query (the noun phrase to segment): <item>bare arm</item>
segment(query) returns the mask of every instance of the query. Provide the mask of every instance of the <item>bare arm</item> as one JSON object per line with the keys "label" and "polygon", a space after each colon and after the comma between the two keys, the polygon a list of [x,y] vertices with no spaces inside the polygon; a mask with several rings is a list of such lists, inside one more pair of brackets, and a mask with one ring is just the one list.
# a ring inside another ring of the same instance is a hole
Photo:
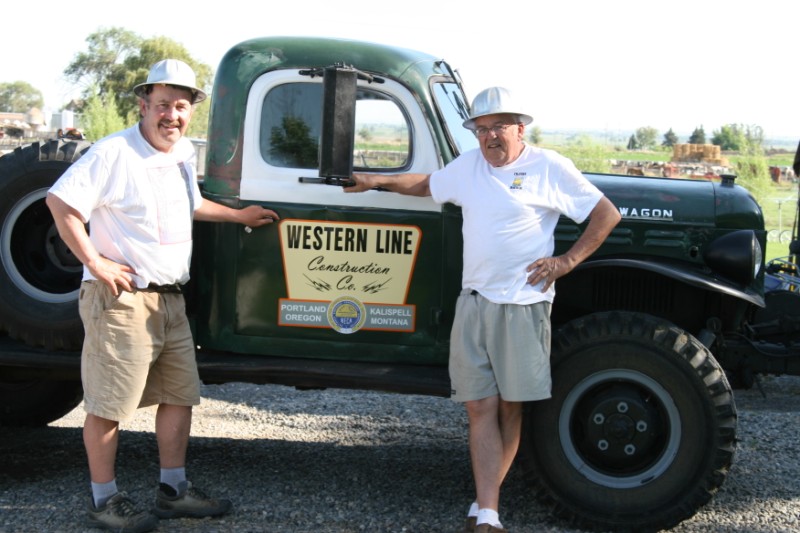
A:
{"label": "bare arm", "polygon": [[607,197],[602,197],[591,213],[589,224],[581,236],[566,253],[560,256],[539,259],[531,264],[527,269],[529,273],[528,282],[533,286],[544,279],[543,291],[547,290],[555,280],[567,274],[588,257],[602,244],[621,218],[619,211]]}
{"label": "bare arm", "polygon": [[117,263],[106,258],[99,253],[90,240],[83,221],[78,211],[53,194],[48,194],[46,202],[53,216],[59,235],[72,252],[90,272],[94,278],[106,284],[112,291],[115,296],[119,294],[119,288],[128,291],[133,291],[132,275],[134,271],[130,266]]}
{"label": "bare arm", "polygon": [[255,205],[248,206],[241,209],[234,209],[212,201],[204,199],[199,208],[194,212],[194,220],[221,222],[228,222],[239,223],[249,227],[257,227],[269,224],[280,218],[274,211]]}
{"label": "bare arm", "polygon": [[357,173],[352,175],[355,185],[349,187],[345,187],[344,191],[349,193],[356,192],[363,192],[378,187],[397,193],[414,196],[430,196],[430,174],[423,174],[409,173],[388,175],[384,174],[365,174]]}

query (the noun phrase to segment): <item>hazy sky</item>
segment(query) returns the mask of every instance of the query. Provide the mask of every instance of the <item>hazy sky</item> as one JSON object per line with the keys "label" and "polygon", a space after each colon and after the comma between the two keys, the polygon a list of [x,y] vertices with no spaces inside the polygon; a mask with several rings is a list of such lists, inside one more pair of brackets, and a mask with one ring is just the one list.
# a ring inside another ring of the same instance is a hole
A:
{"label": "hazy sky", "polygon": [[47,109],[56,110],[73,95],[61,73],[78,52],[86,50],[86,37],[101,28],[122,27],[145,37],[166,36],[184,45],[192,56],[216,69],[226,50],[242,40],[270,35],[329,36],[378,42],[417,49],[443,58],[460,71],[470,98],[486,86],[505,85],[520,95],[527,111],[544,131],[556,129],[622,131],[650,125],[662,135],[671,127],[680,137],[703,125],[707,137],[726,123],[761,126],[767,138],[800,139],[798,50],[800,46],[800,2],[765,0],[755,2],[704,0],[685,1],[579,0],[464,2],[410,0],[379,2],[372,0],[311,0],[258,2],[235,0],[207,4],[173,1],[125,3],[91,0],[71,4],[51,0],[6,2],[2,10],[0,82],[26,81],[44,93]]}

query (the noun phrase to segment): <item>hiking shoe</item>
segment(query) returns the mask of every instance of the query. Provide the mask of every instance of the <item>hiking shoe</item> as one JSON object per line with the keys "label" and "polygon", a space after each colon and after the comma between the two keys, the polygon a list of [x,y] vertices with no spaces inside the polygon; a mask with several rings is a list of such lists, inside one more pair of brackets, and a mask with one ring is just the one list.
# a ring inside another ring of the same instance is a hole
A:
{"label": "hiking shoe", "polygon": [[177,493],[171,486],[161,483],[157,490],[155,504],[153,512],[158,518],[171,518],[188,517],[197,518],[221,516],[229,512],[232,506],[232,501],[225,499],[212,499],[200,490],[192,486],[191,482],[185,481],[180,484]]}
{"label": "hiking shoe", "polygon": [[503,528],[499,528],[486,523],[484,523],[476,526],[475,533],[508,533],[508,530]]}
{"label": "hiking shoe", "polygon": [[473,516],[468,516],[465,521],[464,527],[457,532],[460,533],[474,533],[476,529],[477,521],[477,517]]}
{"label": "hiking shoe", "polygon": [[105,529],[120,533],[141,533],[150,531],[158,527],[158,518],[150,512],[137,510],[132,500],[124,492],[120,492],[108,500],[104,506],[96,508],[92,502],[88,514],[88,524],[92,527]]}

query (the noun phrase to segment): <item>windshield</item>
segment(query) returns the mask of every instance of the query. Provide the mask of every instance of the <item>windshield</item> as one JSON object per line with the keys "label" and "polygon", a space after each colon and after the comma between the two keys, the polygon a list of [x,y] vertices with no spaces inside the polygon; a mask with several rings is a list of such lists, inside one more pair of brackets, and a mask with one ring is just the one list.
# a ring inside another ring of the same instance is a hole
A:
{"label": "windshield", "polygon": [[453,82],[435,84],[433,88],[436,103],[444,120],[447,133],[458,155],[479,146],[477,140],[472,132],[461,125],[468,117],[468,107],[465,97],[457,84]]}

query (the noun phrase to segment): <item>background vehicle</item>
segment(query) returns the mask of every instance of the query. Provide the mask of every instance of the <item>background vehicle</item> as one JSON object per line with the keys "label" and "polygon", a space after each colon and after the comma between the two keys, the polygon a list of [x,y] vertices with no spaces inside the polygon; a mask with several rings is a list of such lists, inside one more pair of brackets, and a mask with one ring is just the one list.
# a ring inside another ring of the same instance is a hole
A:
{"label": "background vehicle", "polygon": [[[201,379],[212,384],[235,381],[284,384],[301,388],[341,387],[448,396],[448,339],[461,272],[461,214],[458,207],[377,190],[355,195],[341,192],[353,169],[375,172],[432,172],[478,144],[461,125],[469,105],[458,76],[446,62],[424,53],[366,43],[308,38],[264,38],[237,44],[222,59],[214,85],[203,185],[204,196],[232,206],[262,204],[280,213],[281,224],[252,230],[231,224],[196,223],[192,280],[185,289],[196,338]],[[758,373],[798,373],[796,295],[791,287],[765,292],[763,215],[755,200],[728,175],[720,182],[589,174],[623,214],[623,220],[595,255],[558,283],[553,315],[553,399],[528,405],[519,460],[535,493],[567,520],[588,526],[644,530],[669,527],[694,514],[723,483],[734,454],[737,418],[731,382],[750,387]],[[82,268],[58,237],[44,201],[48,186],[91,145],[85,141],[58,140],[22,147],[0,159],[0,328],[7,333],[0,340],[0,424],[46,424],[80,403],[79,350],[82,334],[76,301]],[[584,227],[563,219],[556,232],[557,254],[577,239]],[[384,139],[381,150],[359,148],[356,139]],[[770,282],[782,271],[773,265]]]}

